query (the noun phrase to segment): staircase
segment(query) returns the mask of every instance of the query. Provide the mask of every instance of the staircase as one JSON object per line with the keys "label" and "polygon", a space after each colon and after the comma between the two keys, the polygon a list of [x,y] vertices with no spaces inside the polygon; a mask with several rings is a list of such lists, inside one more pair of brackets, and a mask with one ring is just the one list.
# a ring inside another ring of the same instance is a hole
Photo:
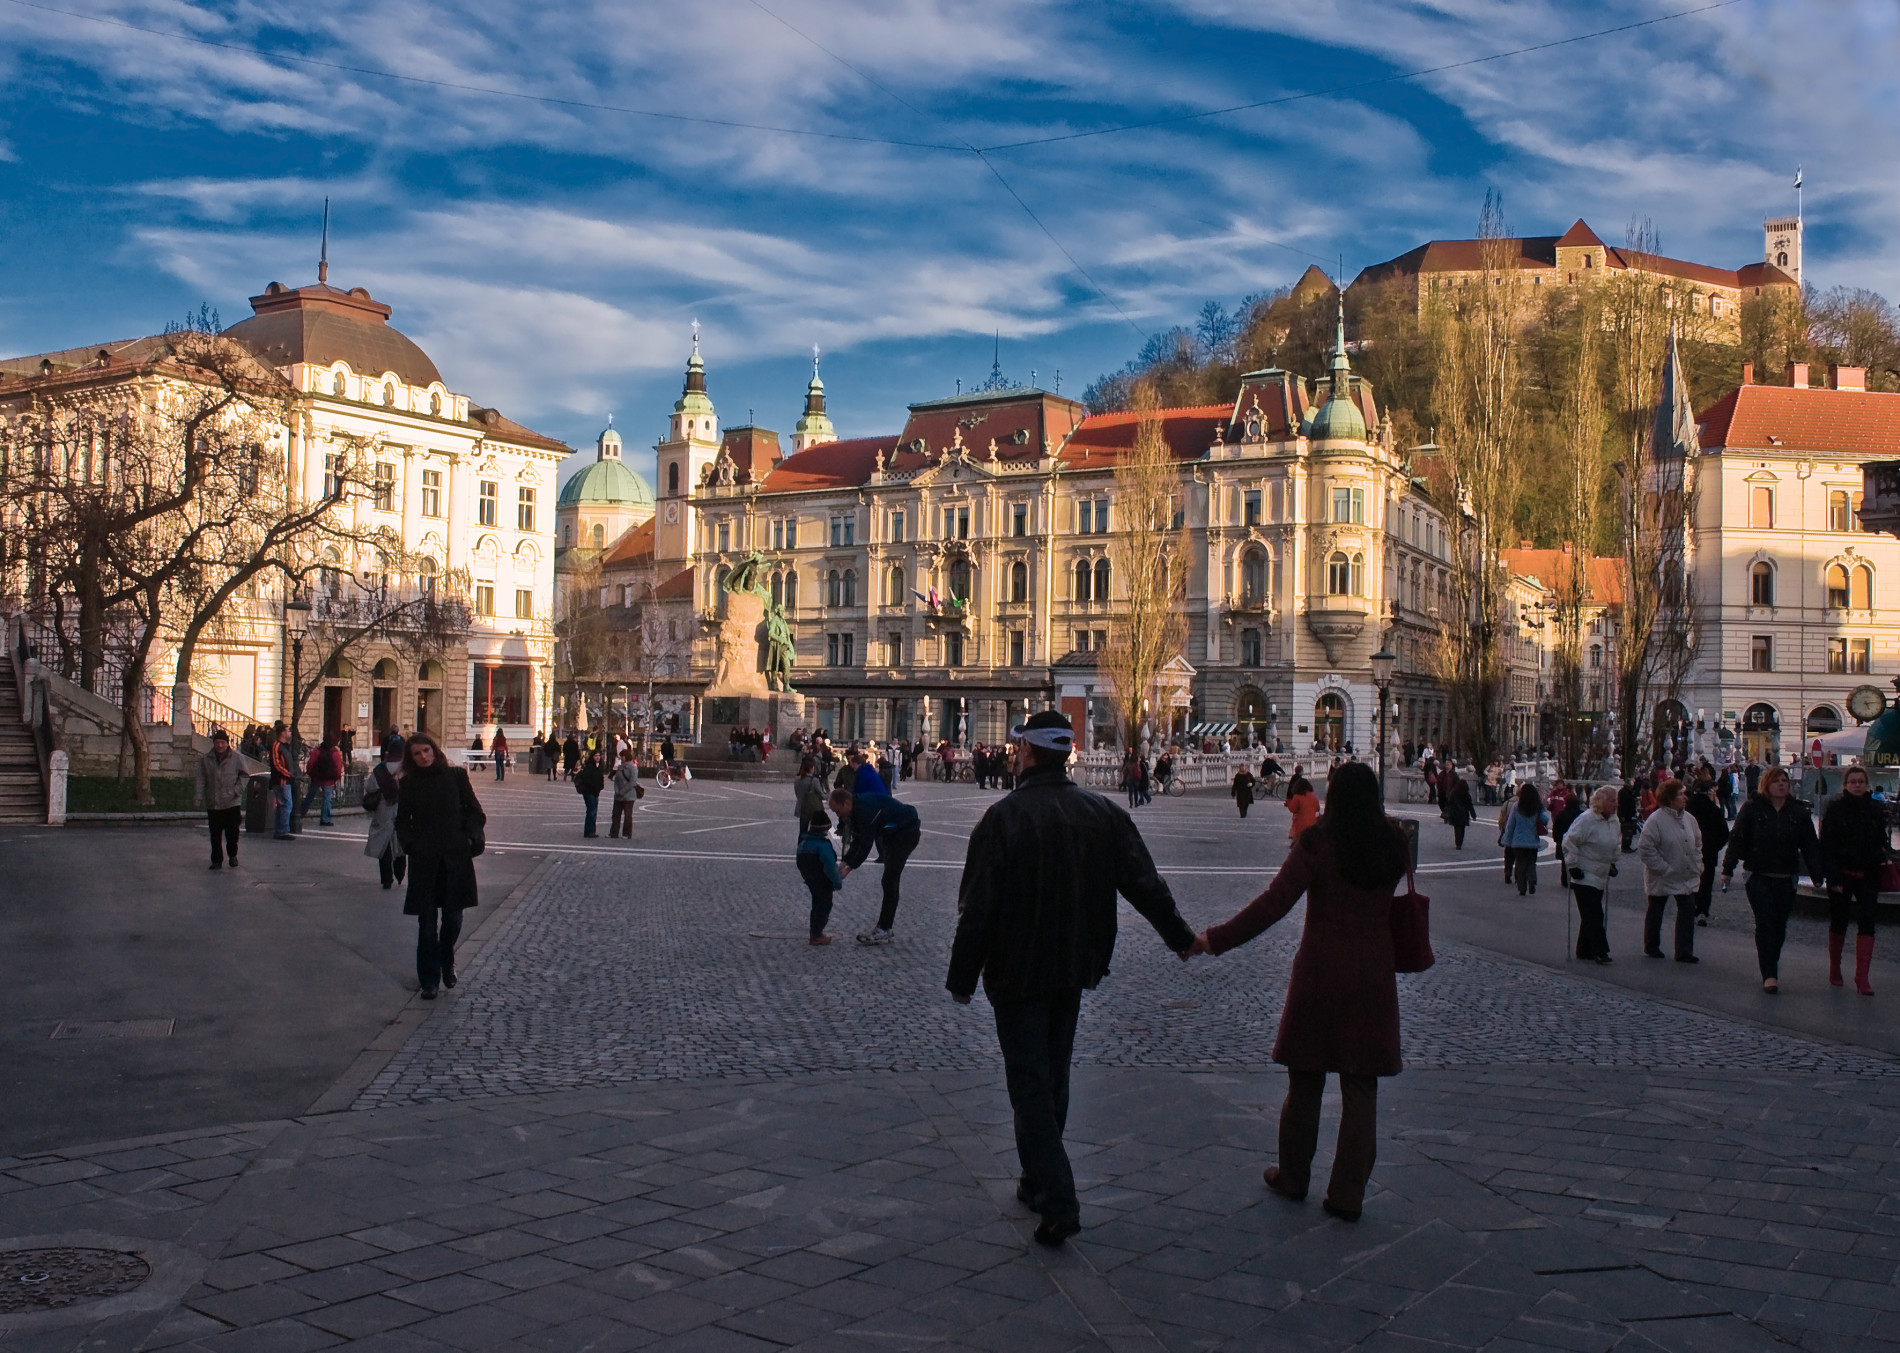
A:
{"label": "staircase", "polygon": [[31,730],[21,722],[21,704],[10,664],[0,657],[0,824],[45,824],[47,809],[44,784],[37,747]]}

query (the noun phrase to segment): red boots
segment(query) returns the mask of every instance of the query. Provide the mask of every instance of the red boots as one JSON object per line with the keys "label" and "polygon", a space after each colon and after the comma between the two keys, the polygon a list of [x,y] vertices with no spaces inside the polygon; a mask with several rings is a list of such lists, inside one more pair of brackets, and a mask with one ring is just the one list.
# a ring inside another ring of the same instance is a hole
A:
{"label": "red boots", "polygon": [[1828,979],[1832,986],[1838,987],[1843,985],[1842,962],[1845,933],[1830,931],[1828,937],[1829,972]]}
{"label": "red boots", "polygon": [[1870,996],[1874,994],[1869,982],[1869,973],[1874,945],[1874,935],[1861,934],[1856,936],[1856,953],[1855,976],[1857,992],[1864,996]]}

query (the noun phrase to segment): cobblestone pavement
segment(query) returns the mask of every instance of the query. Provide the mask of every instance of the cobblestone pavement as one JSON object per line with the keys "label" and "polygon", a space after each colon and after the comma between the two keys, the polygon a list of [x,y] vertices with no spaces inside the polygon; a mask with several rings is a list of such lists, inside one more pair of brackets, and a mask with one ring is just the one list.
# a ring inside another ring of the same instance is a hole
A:
{"label": "cobblestone pavement", "polygon": [[[910,869],[897,946],[809,948],[778,796],[719,790],[661,800],[628,843],[575,841],[572,797],[532,782],[488,791],[496,843],[559,844],[511,906],[489,912],[465,974],[344,1112],[0,1161],[0,1236],[111,1236],[188,1255],[192,1281],[176,1304],[36,1326],[0,1315],[0,1351],[289,1349],[856,1350],[1597,1350],[1900,1349],[1900,1080],[1891,1057],[1671,1003],[1447,941],[1432,972],[1403,979],[1408,1072],[1382,1084],[1380,1159],[1363,1221],[1348,1226],[1262,1189],[1284,1079],[1267,1060],[1298,917],[1236,955],[1181,965],[1129,914],[1114,974],[1086,1004],[1070,1132],[1088,1229],[1055,1254],[1029,1243],[995,1046],[982,1002],[956,1008],[941,989],[963,836],[984,800],[951,787],[919,787],[931,834]],[[1191,922],[1221,918],[1256,891],[1282,849],[1277,823],[1260,832],[1191,797],[1142,822]],[[1494,867],[1427,855],[1435,906],[1452,907]],[[868,922],[877,878],[870,868],[848,885],[831,929],[843,937]]]}

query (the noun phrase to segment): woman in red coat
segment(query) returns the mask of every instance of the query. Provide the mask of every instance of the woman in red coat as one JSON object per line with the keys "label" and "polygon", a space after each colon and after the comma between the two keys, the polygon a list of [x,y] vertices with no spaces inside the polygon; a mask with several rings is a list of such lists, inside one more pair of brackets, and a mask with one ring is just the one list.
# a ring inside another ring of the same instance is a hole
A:
{"label": "woman in red coat", "polygon": [[1275,1192],[1296,1201],[1306,1197],[1317,1140],[1322,1092],[1327,1072],[1338,1074],[1343,1103],[1333,1170],[1323,1206],[1332,1215],[1356,1221],[1375,1156],[1377,1078],[1401,1071],[1399,1014],[1389,919],[1395,885],[1406,876],[1410,848],[1396,824],[1384,815],[1376,774],[1365,764],[1349,761],[1331,774],[1325,811],[1316,826],[1302,835],[1268,889],[1227,922],[1204,931],[1191,952],[1217,955],[1247,942],[1287,915],[1303,894],[1308,898],[1304,932],[1294,962],[1273,1057],[1288,1070],[1289,1086],[1279,1125],[1279,1163],[1265,1170],[1265,1181]]}

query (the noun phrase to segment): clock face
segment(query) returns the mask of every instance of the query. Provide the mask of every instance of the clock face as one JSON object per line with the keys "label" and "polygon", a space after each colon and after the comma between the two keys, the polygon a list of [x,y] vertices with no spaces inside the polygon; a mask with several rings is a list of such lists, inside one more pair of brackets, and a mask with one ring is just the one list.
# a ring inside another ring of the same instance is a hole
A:
{"label": "clock face", "polygon": [[677,522],[679,518],[679,507],[677,502],[670,502],[666,505],[665,512],[665,519],[667,523],[672,524]]}
{"label": "clock face", "polygon": [[1850,695],[1848,701],[1849,712],[1858,720],[1869,721],[1879,717],[1886,710],[1886,700],[1884,694],[1878,687],[1871,685],[1860,685]]}

